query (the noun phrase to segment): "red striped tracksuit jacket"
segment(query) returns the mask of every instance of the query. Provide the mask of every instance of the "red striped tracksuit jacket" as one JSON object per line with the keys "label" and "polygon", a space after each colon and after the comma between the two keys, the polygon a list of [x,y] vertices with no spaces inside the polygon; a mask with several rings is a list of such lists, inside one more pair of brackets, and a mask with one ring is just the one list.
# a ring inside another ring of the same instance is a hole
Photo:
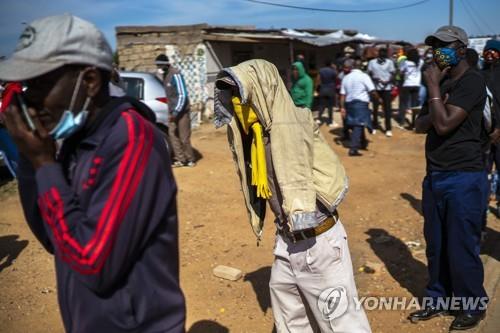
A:
{"label": "red striped tracksuit jacket", "polygon": [[130,104],[114,99],[103,110],[90,128],[85,128],[64,142],[56,163],[45,165],[35,171],[25,158],[21,159],[19,171],[19,185],[21,200],[26,219],[32,230],[48,251],[54,254],[57,278],[58,299],[66,332],[86,333],[141,332],[184,332],[185,310],[184,298],[179,285],[178,234],[176,203],[176,186],[171,170],[169,156],[162,134],[147,120],[135,111]]}

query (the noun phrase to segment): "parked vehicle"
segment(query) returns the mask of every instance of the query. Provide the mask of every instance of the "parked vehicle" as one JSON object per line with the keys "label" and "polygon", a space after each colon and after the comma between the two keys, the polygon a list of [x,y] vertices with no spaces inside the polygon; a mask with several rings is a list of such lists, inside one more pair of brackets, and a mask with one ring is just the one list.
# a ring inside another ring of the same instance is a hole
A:
{"label": "parked vehicle", "polygon": [[162,130],[166,130],[168,126],[168,105],[163,84],[154,74],[142,72],[126,72],[124,71],[119,73],[120,77],[123,82],[125,92],[127,96],[130,96],[140,100],[153,110],[156,116],[156,120]]}
{"label": "parked vehicle", "polygon": [[11,180],[16,177],[17,165],[19,157],[17,148],[12,139],[5,128],[0,124],[0,186],[6,182]]}

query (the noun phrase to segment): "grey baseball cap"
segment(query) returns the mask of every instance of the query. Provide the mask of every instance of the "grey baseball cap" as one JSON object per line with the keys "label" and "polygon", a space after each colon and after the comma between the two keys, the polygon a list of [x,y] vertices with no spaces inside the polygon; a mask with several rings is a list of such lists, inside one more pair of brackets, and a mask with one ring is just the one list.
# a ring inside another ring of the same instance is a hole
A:
{"label": "grey baseball cap", "polygon": [[111,71],[113,58],[111,49],[103,34],[93,24],[78,17],[68,14],[51,16],[35,20],[26,26],[19,39],[16,49],[10,58],[0,62],[0,80],[9,81],[21,81],[31,79],[47,73],[66,65],[78,64],[95,66],[102,69]]}
{"label": "grey baseball cap", "polygon": [[468,37],[466,32],[460,27],[447,25],[448,26],[443,26],[437,29],[435,33],[430,35],[426,37],[425,42],[426,45],[432,46],[435,39],[445,42],[450,42],[459,41],[466,45],[468,44]]}

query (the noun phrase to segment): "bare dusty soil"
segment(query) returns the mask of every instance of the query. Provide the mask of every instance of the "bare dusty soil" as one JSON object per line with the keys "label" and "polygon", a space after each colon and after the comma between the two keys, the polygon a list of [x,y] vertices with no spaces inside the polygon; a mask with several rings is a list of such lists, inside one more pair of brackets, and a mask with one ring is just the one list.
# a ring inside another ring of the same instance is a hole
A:
{"label": "bare dusty soil", "polygon": [[[249,225],[224,129],[215,131],[208,123],[193,133],[193,144],[202,156],[196,168],[175,169],[175,175],[179,188],[178,197],[180,234],[181,280],[187,301],[188,314],[186,327],[190,333],[241,332],[272,332],[273,322],[268,285],[274,240],[274,229],[272,215],[268,214],[263,240],[258,248]],[[331,131],[326,127],[321,128],[335,151],[340,155],[349,175],[351,187],[348,195],[339,212],[348,233],[356,280],[360,296],[393,296],[408,297],[421,295],[426,279],[425,243],[422,234],[423,222],[420,205],[421,183],[424,173],[424,137],[409,131],[395,130],[393,138],[387,138],[381,134],[369,137],[371,142],[363,157],[347,157],[347,149],[335,140],[340,131]],[[25,224],[14,183],[0,187],[0,332],[18,333],[63,332],[57,302],[53,260],[43,249]],[[409,311],[372,310],[367,312],[373,331],[385,333],[446,332],[452,318],[439,318],[416,326],[406,320]],[[212,276],[212,269],[219,264],[237,267],[244,272],[244,277],[235,283]],[[490,213],[489,222],[489,242],[499,242],[500,222]],[[494,256],[486,250],[485,256]],[[361,269],[364,264],[370,268]]]}

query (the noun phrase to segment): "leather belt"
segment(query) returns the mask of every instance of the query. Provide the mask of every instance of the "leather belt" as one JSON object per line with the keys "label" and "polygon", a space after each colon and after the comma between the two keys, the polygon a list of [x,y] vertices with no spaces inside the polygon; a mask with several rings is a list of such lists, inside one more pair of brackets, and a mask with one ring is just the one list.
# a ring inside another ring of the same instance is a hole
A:
{"label": "leather belt", "polygon": [[338,221],[338,214],[335,210],[333,216],[329,217],[325,220],[319,225],[315,227],[293,232],[281,230],[280,229],[279,234],[283,236],[292,242],[295,243],[299,241],[318,236],[332,228]]}

